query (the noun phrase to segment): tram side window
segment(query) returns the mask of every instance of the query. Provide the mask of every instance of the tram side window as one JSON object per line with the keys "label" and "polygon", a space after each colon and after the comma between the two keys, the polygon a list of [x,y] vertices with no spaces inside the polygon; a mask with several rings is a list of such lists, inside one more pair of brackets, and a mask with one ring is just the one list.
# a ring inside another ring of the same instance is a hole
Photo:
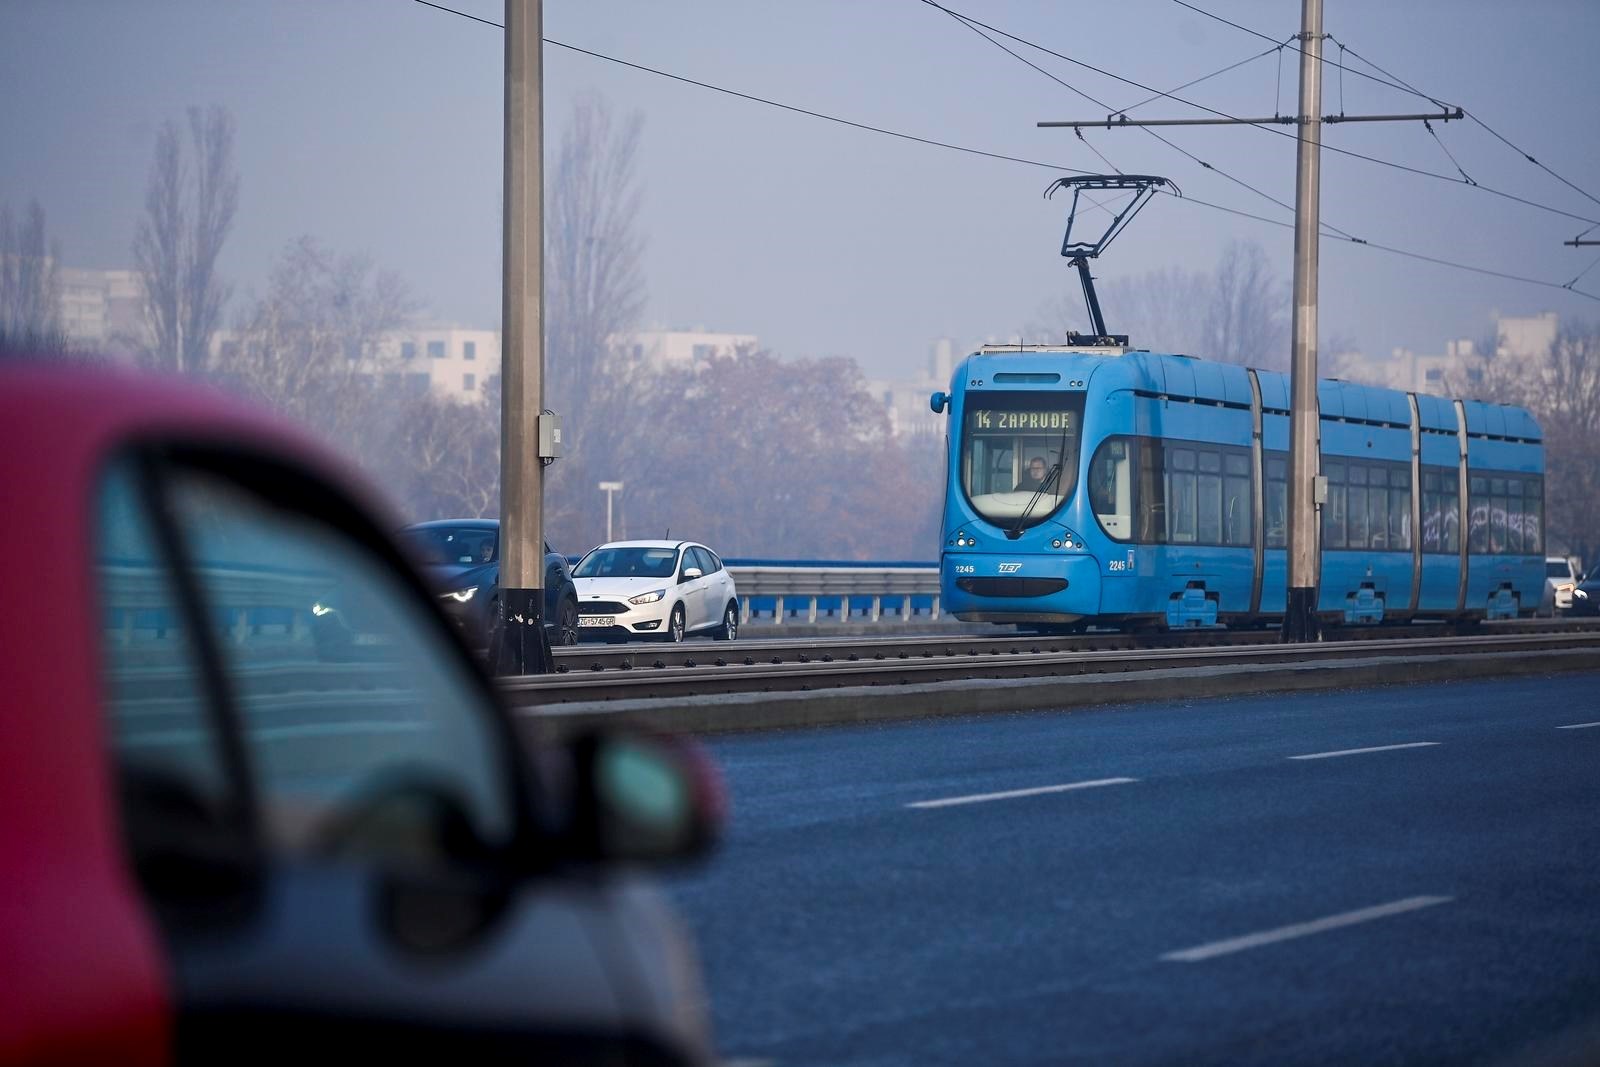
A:
{"label": "tram side window", "polygon": [[1270,457],[1265,460],[1266,476],[1264,497],[1265,507],[1265,540],[1267,548],[1281,548],[1287,545],[1287,459]]}
{"label": "tram side window", "polygon": [[1346,547],[1347,520],[1346,515],[1347,489],[1346,465],[1341,462],[1328,462],[1325,466],[1325,476],[1328,482],[1328,499],[1323,511],[1323,546],[1328,549],[1341,549]]}
{"label": "tram side window", "polygon": [[1489,552],[1489,514],[1490,504],[1487,478],[1482,476],[1472,476],[1469,480],[1468,549],[1471,553],[1482,554]]}
{"label": "tram side window", "polygon": [[1224,542],[1231,546],[1249,546],[1252,542],[1252,504],[1250,470],[1250,461],[1247,456],[1237,453],[1229,453],[1224,456],[1225,479],[1224,488]]}
{"label": "tram side window", "polygon": [[1425,469],[1422,474],[1421,522],[1422,550],[1426,553],[1437,553],[1442,551],[1443,535],[1443,518],[1440,471]]}
{"label": "tram side window", "polygon": [[1168,540],[1172,543],[1195,543],[1197,539],[1196,456],[1193,449],[1173,447],[1167,450],[1166,497],[1169,507]]}
{"label": "tram side window", "polygon": [[1365,548],[1370,545],[1366,486],[1368,469],[1360,464],[1352,463],[1346,468],[1349,487],[1347,511],[1346,545],[1350,548]]}
{"label": "tram side window", "polygon": [[1223,544],[1222,529],[1223,504],[1222,455],[1216,451],[1202,450],[1197,453],[1199,472],[1197,480],[1197,539],[1200,544]]}
{"label": "tram side window", "polygon": [[1507,479],[1507,486],[1505,551],[1512,554],[1521,554],[1523,550],[1523,520],[1522,479],[1514,477]]}
{"label": "tram side window", "polygon": [[1411,471],[1404,467],[1392,467],[1389,472],[1390,487],[1389,532],[1389,547],[1393,550],[1411,551],[1412,547],[1411,514]]}
{"label": "tram side window", "polygon": [[1489,494],[1490,522],[1489,541],[1491,553],[1504,553],[1507,547],[1506,538],[1507,514],[1506,479],[1502,477],[1490,477],[1489,482]]}
{"label": "tram side window", "polygon": [[1544,555],[1544,549],[1542,533],[1543,489],[1542,478],[1530,477],[1524,482],[1524,550],[1527,554]]}
{"label": "tram side window", "polygon": [[1089,498],[1095,517],[1107,535],[1118,541],[1128,541],[1132,528],[1134,479],[1131,452],[1138,445],[1133,439],[1120,437],[1106,440],[1097,449],[1091,466],[1089,478]]}
{"label": "tram side window", "polygon": [[1331,549],[1403,551],[1411,549],[1410,491],[1410,471],[1399,464],[1347,460],[1326,462],[1324,473],[1328,480],[1328,501],[1323,510],[1324,548]]}
{"label": "tram side window", "polygon": [[1452,554],[1459,554],[1461,545],[1461,523],[1458,472],[1446,470],[1440,472],[1441,481],[1442,521],[1442,551]]}
{"label": "tram side window", "polygon": [[1148,439],[1139,441],[1137,500],[1139,523],[1136,539],[1143,543],[1160,543],[1166,541],[1167,523],[1165,484],[1163,475],[1162,450],[1160,442]]}

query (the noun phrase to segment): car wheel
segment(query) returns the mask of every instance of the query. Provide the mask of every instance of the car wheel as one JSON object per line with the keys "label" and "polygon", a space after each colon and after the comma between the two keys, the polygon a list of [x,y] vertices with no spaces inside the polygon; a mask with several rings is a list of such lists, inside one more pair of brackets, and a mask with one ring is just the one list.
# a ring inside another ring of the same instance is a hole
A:
{"label": "car wheel", "polygon": [[569,646],[578,644],[578,606],[575,598],[565,598],[560,602],[555,630],[555,645]]}
{"label": "car wheel", "polygon": [[680,643],[684,640],[686,626],[684,609],[681,603],[674,606],[670,618],[666,638],[669,642]]}
{"label": "car wheel", "polygon": [[737,637],[739,621],[738,604],[734,601],[730,600],[724,610],[722,622],[712,634],[715,640],[734,641]]}

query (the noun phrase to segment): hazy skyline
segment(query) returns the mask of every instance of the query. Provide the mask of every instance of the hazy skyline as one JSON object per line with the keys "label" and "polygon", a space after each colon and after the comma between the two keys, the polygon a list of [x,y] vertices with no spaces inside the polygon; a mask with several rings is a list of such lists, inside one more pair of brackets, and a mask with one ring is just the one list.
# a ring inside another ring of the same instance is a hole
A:
{"label": "hazy skyline", "polygon": [[[8,0],[0,8],[0,203],[42,202],[68,266],[127,267],[156,129],[191,104],[220,104],[235,114],[242,202],[221,268],[242,298],[261,290],[270,263],[289,240],[306,233],[341,251],[363,251],[410,281],[431,319],[485,327],[499,322],[501,31],[406,0],[111,3]],[[1012,334],[1076,284],[1058,255],[1063,206],[1039,197],[1057,170],[953,153],[798,116],[555,48],[546,48],[547,141],[553,143],[574,97],[592,92],[644,117],[640,160],[648,301],[644,323],[754,333],[784,356],[847,354],[878,374],[920,369],[930,340]],[[1038,119],[1098,118],[1103,112],[919,0],[653,4],[545,1],[546,37],[707,82],[915,135],[1090,171],[1105,165],[1068,130],[1037,130]],[[1328,2],[1325,27],[1339,41],[1421,89],[1464,107],[1572,182],[1600,196],[1600,77],[1589,53],[1600,34],[1600,5],[1584,1]],[[1481,267],[1563,284],[1594,261],[1596,250],[1561,245],[1589,225],[1475,190],[1324,152],[1323,220],[1358,237]],[[1493,312],[1600,319],[1600,304],[1570,292],[1451,270],[1324,238],[1321,332],[1353,338],[1365,351],[1440,350],[1448,338],[1482,336]],[[1167,89],[1271,47],[1169,0],[1087,5],[968,1],[954,9],[1141,83]],[[1231,239],[1259,242],[1287,283],[1292,231],[1161,197],[1136,221],[1096,272],[1107,280],[1166,268],[1209,269]],[[1600,205],[1543,173],[1470,121],[1434,127],[1462,169],[1479,183],[1596,220]],[[1091,144],[1122,170],[1169,175],[1192,197],[1287,222],[1289,213],[1134,130],[1085,132]],[[1294,142],[1257,129],[1164,130],[1186,150],[1285,202],[1293,202]],[[1179,94],[1236,115],[1295,109],[1296,55],[1261,59]],[[1330,126],[1324,144],[1454,175],[1457,166],[1419,123]],[[1198,6],[1281,39],[1298,30],[1299,4],[1218,1]],[[1010,43],[1063,80],[1118,108],[1148,94]],[[1342,106],[1351,113],[1428,110],[1419,99],[1345,75]],[[450,5],[499,22],[501,3],[463,0]],[[1340,72],[1328,69],[1324,110],[1341,109]],[[1168,100],[1140,112],[1170,118],[1196,113]],[[1579,287],[1600,291],[1600,267]]]}

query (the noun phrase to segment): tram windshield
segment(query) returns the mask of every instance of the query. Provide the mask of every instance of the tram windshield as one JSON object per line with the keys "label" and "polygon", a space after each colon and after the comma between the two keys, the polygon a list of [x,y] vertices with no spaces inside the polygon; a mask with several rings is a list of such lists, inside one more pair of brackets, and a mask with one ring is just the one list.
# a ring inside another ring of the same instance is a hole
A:
{"label": "tram windshield", "polygon": [[975,393],[968,393],[962,436],[961,482],[968,499],[981,517],[1004,527],[1028,528],[1047,519],[1071,494],[1076,484],[1084,400],[1083,393]]}

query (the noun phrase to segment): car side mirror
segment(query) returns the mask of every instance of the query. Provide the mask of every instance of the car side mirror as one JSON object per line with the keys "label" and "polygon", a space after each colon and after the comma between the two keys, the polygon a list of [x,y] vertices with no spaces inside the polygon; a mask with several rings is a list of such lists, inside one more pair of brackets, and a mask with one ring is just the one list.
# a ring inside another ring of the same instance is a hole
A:
{"label": "car side mirror", "polygon": [[578,858],[607,862],[661,864],[691,860],[707,854],[720,836],[726,807],[720,776],[713,762],[697,743],[685,738],[615,733],[584,735],[569,744],[573,772],[570,843]]}
{"label": "car side mirror", "polygon": [[683,570],[682,574],[684,580],[694,580],[702,577],[703,573],[701,569],[697,567],[688,567]]}

